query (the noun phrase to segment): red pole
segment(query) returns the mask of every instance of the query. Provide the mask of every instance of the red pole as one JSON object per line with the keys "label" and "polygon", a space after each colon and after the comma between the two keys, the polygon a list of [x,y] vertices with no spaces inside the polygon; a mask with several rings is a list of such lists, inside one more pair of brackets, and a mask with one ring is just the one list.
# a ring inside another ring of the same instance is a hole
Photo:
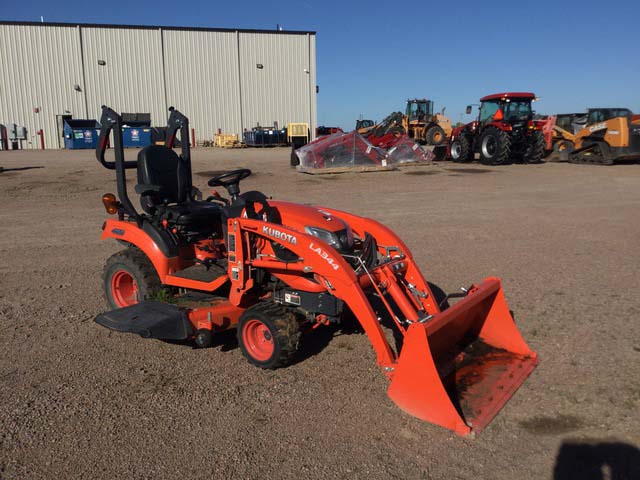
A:
{"label": "red pole", "polygon": [[193,128],[191,129],[192,143],[192,147],[195,148],[196,146],[195,133],[195,129]]}
{"label": "red pole", "polygon": [[40,143],[41,149],[43,149],[44,151],[45,147],[43,131],[41,128],[37,133],[40,137]]}

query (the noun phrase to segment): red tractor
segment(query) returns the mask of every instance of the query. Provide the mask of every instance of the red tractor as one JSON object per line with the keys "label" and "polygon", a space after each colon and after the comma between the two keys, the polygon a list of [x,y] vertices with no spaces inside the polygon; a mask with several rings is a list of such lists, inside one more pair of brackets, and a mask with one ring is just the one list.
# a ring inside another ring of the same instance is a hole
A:
{"label": "red tractor", "polygon": [[[454,161],[463,162],[473,161],[476,153],[480,153],[480,162],[490,165],[498,165],[516,161],[527,163],[541,163],[545,152],[545,140],[542,130],[545,122],[533,120],[532,102],[536,100],[535,94],[527,92],[511,92],[488,95],[480,99],[479,115],[477,120],[454,129],[450,141],[450,156]],[[473,108],[468,105],[465,113],[470,114]]]}
{"label": "red tractor", "polygon": [[[311,334],[316,328],[355,318],[371,341],[379,365],[391,383],[387,394],[407,413],[465,435],[482,430],[538,364],[536,353],[529,348],[514,323],[498,278],[492,277],[448,296],[425,280],[405,243],[390,229],[375,220],[324,207],[276,201],[257,191],[240,192],[240,181],[252,173],[247,168],[226,172],[209,179],[208,186],[225,188],[226,198],[215,191],[205,201],[192,184],[188,118],[171,108],[166,145],[148,145],[138,152],[137,161],[125,161],[122,143],[122,117],[107,107],[103,107],[100,138],[96,155],[102,166],[115,171],[118,197],[110,193],[103,195],[104,208],[112,217],[102,223],[102,238],[116,240],[124,249],[107,259],[102,280],[110,310],[98,316],[95,322],[110,329],[156,339],[193,342],[198,347],[211,346],[212,337],[225,330],[236,330],[241,353],[256,367],[269,369],[286,366],[294,360],[304,334]],[[140,212],[129,198],[125,172],[136,169]],[[109,134],[113,133],[115,161],[105,159]],[[211,362],[211,371],[224,367],[215,364],[215,354],[202,353],[201,358]],[[172,149],[178,130],[181,140],[181,155]]]}

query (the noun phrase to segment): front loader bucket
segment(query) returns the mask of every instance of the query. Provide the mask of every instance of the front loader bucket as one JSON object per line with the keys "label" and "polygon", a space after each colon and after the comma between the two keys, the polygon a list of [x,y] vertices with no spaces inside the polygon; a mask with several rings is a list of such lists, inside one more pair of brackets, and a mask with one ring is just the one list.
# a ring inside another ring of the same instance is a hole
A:
{"label": "front loader bucket", "polygon": [[487,425],[514,393],[536,366],[538,362],[536,353],[530,350],[516,327],[505,300],[499,278],[488,278],[463,299],[425,323],[414,323],[408,328],[388,393],[390,397],[401,409],[414,416],[450,429],[461,435],[477,434]]}

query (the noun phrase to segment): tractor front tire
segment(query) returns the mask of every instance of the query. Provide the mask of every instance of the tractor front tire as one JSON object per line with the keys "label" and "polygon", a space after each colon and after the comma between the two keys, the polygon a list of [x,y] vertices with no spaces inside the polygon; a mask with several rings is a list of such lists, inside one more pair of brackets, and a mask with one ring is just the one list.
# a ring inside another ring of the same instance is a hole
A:
{"label": "tractor front tire", "polygon": [[469,140],[467,136],[461,133],[451,144],[450,149],[451,159],[455,162],[468,162],[473,160],[473,156]]}
{"label": "tractor front tire", "polygon": [[445,141],[446,137],[444,130],[438,125],[434,125],[427,130],[425,134],[425,142],[429,145],[437,146],[442,144]]}
{"label": "tractor front tire", "polygon": [[480,138],[480,162],[486,165],[501,165],[507,163],[510,158],[510,154],[511,140],[508,134],[498,128],[490,126],[485,129]]}
{"label": "tractor front tire", "polygon": [[247,309],[240,317],[237,328],[237,337],[240,348],[243,354],[251,364],[264,369],[274,369],[290,365],[299,349],[301,334],[300,324],[295,314],[283,307],[274,303],[261,302]]}
{"label": "tractor front tire", "polygon": [[545,141],[543,133],[540,131],[533,131],[530,140],[529,144],[527,148],[523,157],[524,163],[532,164],[543,163],[544,152],[545,150]]}
{"label": "tractor front tire", "polygon": [[107,303],[110,308],[115,309],[133,305],[141,301],[151,299],[163,289],[158,275],[152,263],[142,251],[134,247],[130,247],[109,257],[105,264],[103,272],[103,286]]}

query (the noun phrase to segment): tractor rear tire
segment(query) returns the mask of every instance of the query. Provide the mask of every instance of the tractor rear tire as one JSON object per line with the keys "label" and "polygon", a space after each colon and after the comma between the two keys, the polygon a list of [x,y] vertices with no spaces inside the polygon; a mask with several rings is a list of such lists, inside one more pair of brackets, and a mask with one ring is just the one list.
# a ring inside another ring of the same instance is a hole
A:
{"label": "tractor rear tire", "polygon": [[480,138],[480,162],[486,165],[501,165],[507,163],[510,158],[511,139],[507,133],[495,127],[490,126],[485,129]]}
{"label": "tractor rear tire", "polygon": [[152,263],[142,251],[134,247],[130,247],[113,255],[107,259],[103,272],[103,285],[107,303],[110,308],[115,309],[132,305],[144,300],[153,299],[162,289],[160,279]]}
{"label": "tractor rear tire", "polygon": [[434,125],[427,130],[425,134],[425,141],[427,145],[431,145],[436,146],[441,145],[445,141],[446,137],[444,130],[438,125]]}
{"label": "tractor rear tire", "polygon": [[543,133],[540,131],[534,131],[531,136],[529,144],[524,154],[523,159],[524,163],[533,164],[543,163],[544,152],[545,148],[545,141]]}
{"label": "tractor rear tire", "polygon": [[283,307],[274,303],[261,302],[247,309],[240,317],[237,328],[237,337],[240,348],[243,354],[251,364],[264,369],[274,369],[290,365],[299,349],[301,334],[300,323],[295,314]]}
{"label": "tractor rear tire", "polygon": [[461,133],[452,143],[450,149],[451,155],[451,159],[455,162],[469,162],[473,160],[473,156],[469,140],[467,136]]}

